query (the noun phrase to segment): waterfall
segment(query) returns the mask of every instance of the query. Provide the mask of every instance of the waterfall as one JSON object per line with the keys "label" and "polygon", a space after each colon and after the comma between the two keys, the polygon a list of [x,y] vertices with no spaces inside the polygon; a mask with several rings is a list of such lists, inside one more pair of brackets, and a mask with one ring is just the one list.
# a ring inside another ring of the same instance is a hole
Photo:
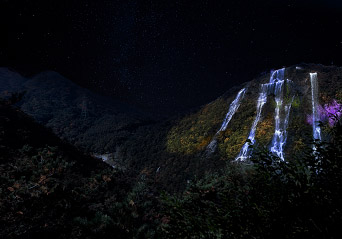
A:
{"label": "waterfall", "polygon": [[[286,105],[285,104],[284,110],[285,116],[283,121],[281,123],[280,117],[275,116],[275,120],[276,124],[275,128],[275,132],[273,136],[271,147],[270,149],[272,153],[276,154],[281,160],[284,160],[284,154],[283,150],[286,143],[287,137],[287,129],[289,121],[289,117],[294,96],[293,96],[290,102]],[[276,116],[277,114],[278,108],[277,110],[276,108]]]}
{"label": "waterfall", "polygon": [[294,96],[292,96],[291,102],[287,105],[285,107],[285,117],[284,121],[283,136],[281,144],[280,143],[281,148],[280,148],[282,153],[281,158],[283,161],[284,159],[283,147],[285,146],[287,138],[287,129],[289,121],[290,111],[291,111],[292,103],[294,99]]}
{"label": "waterfall", "polygon": [[241,101],[245,94],[246,90],[246,88],[242,88],[238,93],[238,94],[234,100],[230,105],[228,113],[227,113],[225,118],[221,126],[221,127],[218,132],[223,131],[225,131],[230,121],[235,113],[238,109],[240,105]]}
{"label": "waterfall", "polygon": [[279,157],[283,157],[282,156],[281,144],[283,136],[283,132],[281,129],[281,121],[280,110],[282,106],[283,100],[283,85],[284,81],[283,79],[278,82],[276,82],[275,89],[275,100],[276,104],[274,117],[275,121],[275,130],[272,141],[271,152],[276,153]]}
{"label": "waterfall", "polygon": [[280,127],[280,107],[282,104],[282,87],[284,82],[284,78],[285,68],[282,68],[271,73],[270,81],[266,84],[262,84],[259,95],[257,105],[257,114],[254,121],[248,137],[247,142],[243,146],[239,154],[235,160],[244,161],[249,158],[251,151],[249,146],[255,144],[255,135],[258,124],[261,118],[262,112],[263,107],[267,101],[267,97],[268,93],[273,92],[276,96],[276,102],[277,104],[275,117],[276,121],[276,128],[278,128],[277,134],[281,134]]}
{"label": "waterfall", "polygon": [[217,142],[217,137],[220,132],[225,131],[229,123],[236,111],[237,111],[246,92],[246,88],[244,88],[240,90],[237,95],[233,102],[231,103],[228,111],[222,124],[220,129],[219,130],[215,135],[210,143],[207,147],[207,152],[210,153],[214,152],[216,148]]}
{"label": "waterfall", "polygon": [[318,104],[318,84],[317,73],[310,73],[311,88],[312,104],[312,116],[313,134],[313,138],[319,140],[321,140],[321,130],[319,125]]}
{"label": "waterfall", "polygon": [[262,84],[260,88],[260,91],[257,104],[257,114],[250,131],[248,139],[251,142],[246,142],[242,148],[239,154],[236,159],[236,160],[240,160],[242,161],[246,160],[249,156],[250,151],[249,144],[249,143],[254,144],[254,141],[256,129],[261,117],[262,109],[264,105],[267,101],[267,97],[269,84]]}
{"label": "waterfall", "polygon": [[[286,105],[284,107],[284,112],[285,116],[283,120],[281,118],[281,112],[283,104],[283,86],[285,81],[284,80],[284,75],[282,75],[278,80],[276,83],[274,92],[275,96],[276,106],[274,119],[275,117],[275,131],[272,140],[270,151],[275,154],[282,160],[284,160],[284,156],[283,149],[285,145],[287,137],[287,130],[290,112],[292,104],[294,97],[292,97],[291,101]],[[287,80],[287,84],[288,84],[292,81]]]}

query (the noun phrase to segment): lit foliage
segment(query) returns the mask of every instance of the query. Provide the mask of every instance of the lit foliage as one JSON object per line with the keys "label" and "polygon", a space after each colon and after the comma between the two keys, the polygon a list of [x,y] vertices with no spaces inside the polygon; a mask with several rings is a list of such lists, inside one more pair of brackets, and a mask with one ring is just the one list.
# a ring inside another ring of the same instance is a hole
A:
{"label": "lit foliage", "polygon": [[255,116],[255,102],[250,99],[244,99],[244,100],[239,109],[235,114],[233,118],[227,127],[226,131],[220,133],[218,137],[218,151],[220,155],[227,159],[234,159],[241,149],[246,140],[248,136],[249,131]]}
{"label": "lit foliage", "polygon": [[255,138],[258,143],[262,145],[267,145],[272,139],[274,132],[274,119],[273,115],[268,115],[268,117],[267,117],[259,123],[256,133],[256,137]]}
{"label": "lit foliage", "polygon": [[292,102],[292,106],[293,108],[297,108],[300,107],[300,100],[298,96],[296,97],[294,97]]}
{"label": "lit foliage", "polygon": [[171,153],[193,154],[202,150],[208,145],[211,139],[211,135],[215,134],[225,115],[228,105],[227,103],[222,97],[214,102],[204,107],[198,112],[194,114],[189,115],[180,121],[168,132],[167,139],[167,151]]}
{"label": "lit foliage", "polygon": [[[333,101],[323,106],[320,105],[317,110],[318,110],[318,117],[317,121],[324,122],[328,122],[330,127],[333,127],[338,121],[341,117],[342,113],[342,104],[340,104],[336,101],[338,100],[333,100]],[[312,114],[307,116],[307,124],[308,122],[311,126],[313,123],[313,116]]]}

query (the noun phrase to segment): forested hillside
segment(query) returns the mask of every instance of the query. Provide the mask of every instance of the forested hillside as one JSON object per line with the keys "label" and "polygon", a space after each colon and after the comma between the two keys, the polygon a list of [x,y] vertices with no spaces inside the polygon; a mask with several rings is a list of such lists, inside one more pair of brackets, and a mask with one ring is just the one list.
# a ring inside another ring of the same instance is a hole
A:
{"label": "forested hillside", "polygon": [[151,123],[151,117],[130,105],[105,97],[100,96],[90,91],[79,86],[55,72],[50,71],[41,73],[30,78],[26,78],[17,73],[13,72],[6,68],[0,68],[0,96],[6,97],[14,92],[25,92],[23,99],[17,105],[26,113],[31,116],[37,121],[52,129],[55,134],[88,152],[97,153],[102,153],[111,152],[132,134],[132,130],[139,126]]}
{"label": "forested hillside", "polygon": [[[214,172],[223,167],[227,161],[235,160],[245,146],[252,131],[252,126],[256,121],[262,84],[272,86],[270,79],[273,73],[264,74],[242,85],[231,88],[222,96],[206,105],[195,109],[186,114],[180,114],[166,120],[156,120],[152,117],[125,104],[102,97],[81,88],[54,72],[46,72],[28,79],[6,69],[0,69],[1,93],[26,91],[23,100],[16,104],[25,112],[32,116],[39,122],[50,128],[60,137],[88,152],[98,155],[106,153],[107,162],[118,167],[150,175],[172,192],[184,189],[187,181],[208,172]],[[339,108],[342,100],[342,71],[340,67],[311,64],[300,64],[283,69],[281,92],[277,96],[273,90],[267,92],[267,98],[260,111],[259,120],[255,125],[253,140],[254,146],[264,146],[270,149],[276,139],[275,132],[279,132],[276,120],[277,105],[280,101],[279,112],[282,140],[278,145],[282,145],[281,153],[286,160],[292,160],[293,155],[300,153],[313,141],[311,73],[317,73],[317,109],[322,121],[326,120],[328,111],[335,107]],[[239,102],[239,106],[231,115],[230,121],[223,128],[224,122],[237,95],[242,89],[246,89]],[[323,130],[320,135],[322,139],[328,139],[328,134]],[[282,122],[286,119],[286,127]]]}
{"label": "forested hillside", "polygon": [[[216,100],[185,115],[180,115],[153,126],[138,128],[134,137],[125,141],[121,148],[121,152],[130,167],[146,171],[155,176],[166,185],[180,185],[175,187],[184,188],[185,183],[196,175],[201,175],[205,172],[215,172],[227,162],[235,160],[247,140],[257,113],[257,107],[261,84],[269,84],[271,73],[260,76],[253,80],[229,90]],[[285,119],[284,106],[291,106],[288,112],[288,122],[283,150],[284,157],[288,161],[293,160],[294,156],[303,152],[306,147],[312,144],[313,137],[312,112],[312,97],[310,73],[317,73],[318,96],[318,106],[321,116],[316,120],[326,122],[327,118],[325,112],[335,106],[341,109],[342,97],[342,67],[326,66],[312,64],[302,64],[284,68],[284,84],[282,88],[282,105],[280,119]],[[275,110],[277,106],[275,92],[268,92],[266,102],[263,106],[260,119],[256,127],[254,147],[261,146],[270,149],[275,132]],[[224,130],[219,130],[223,123],[231,104],[243,87],[246,91],[239,107]],[[208,146],[215,138],[216,146],[214,151],[208,154]],[[322,139],[329,139],[327,128],[323,128],[321,133]]]}
{"label": "forested hillside", "polygon": [[131,238],[146,221],[135,206],[131,205],[130,201],[140,203],[136,198],[143,200],[145,194],[143,182],[135,186],[136,176],[133,172],[122,172],[109,166],[100,160],[85,154],[66,142],[61,140],[49,130],[38,124],[30,117],[26,115],[17,108],[12,105],[20,99],[17,95],[5,100],[0,100],[0,238],[109,238],[113,235],[117,235],[121,238]]}
{"label": "forested hillside", "polygon": [[[139,175],[129,170],[123,172],[82,153],[68,143],[62,141],[49,130],[38,124],[13,105],[20,99],[20,95],[14,95],[8,99],[0,102],[0,237],[5,238],[114,238],[156,238],[339,238],[340,225],[342,218],[341,182],[342,172],[342,123],[331,116],[334,124],[322,123],[321,128],[330,136],[325,139],[314,143],[314,151],[311,145],[303,146],[303,150],[288,161],[283,161],[263,147],[254,147],[254,153],[249,163],[234,161],[226,161],[220,169],[189,181],[181,193],[165,193],[161,188],[159,174],[152,175],[146,170]],[[204,160],[198,156],[197,161]]]}

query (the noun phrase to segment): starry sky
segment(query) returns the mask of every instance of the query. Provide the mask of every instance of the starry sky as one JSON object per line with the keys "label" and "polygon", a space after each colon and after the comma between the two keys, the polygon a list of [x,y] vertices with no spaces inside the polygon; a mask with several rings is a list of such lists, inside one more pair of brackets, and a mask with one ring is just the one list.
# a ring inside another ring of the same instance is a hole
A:
{"label": "starry sky", "polygon": [[45,70],[54,70],[82,86],[104,95],[110,96],[162,114],[173,114],[207,103],[221,95],[230,87],[248,81],[266,71],[303,62],[342,66],[342,1],[334,0],[216,0],[110,0],[0,0],[0,66],[8,67],[25,75],[29,76]]}

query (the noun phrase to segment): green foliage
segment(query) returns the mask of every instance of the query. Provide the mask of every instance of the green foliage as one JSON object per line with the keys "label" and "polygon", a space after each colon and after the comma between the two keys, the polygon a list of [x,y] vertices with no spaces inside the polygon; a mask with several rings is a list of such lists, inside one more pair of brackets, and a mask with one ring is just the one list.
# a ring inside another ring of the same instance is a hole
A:
{"label": "green foliage", "polygon": [[259,123],[259,124],[257,128],[255,138],[259,145],[266,145],[270,143],[274,134],[274,119],[273,115],[269,114]]}
{"label": "green foliage", "polygon": [[236,157],[236,156],[241,149],[245,141],[248,136],[249,131],[255,116],[255,102],[250,99],[245,99],[239,109],[234,116],[232,120],[228,126],[226,131],[221,133],[218,139],[218,143],[219,153],[225,158],[231,159]]}
{"label": "green foliage", "polygon": [[300,106],[300,101],[299,97],[294,97],[293,101],[292,102],[292,107],[297,108]]}
{"label": "green foliage", "polygon": [[[244,226],[238,220],[234,221],[234,219],[238,214],[242,215],[244,212],[244,208],[238,208],[237,205],[245,205],[248,201],[248,195],[249,189],[246,184],[246,180],[251,176],[238,165],[230,165],[229,170],[229,174],[220,175],[216,174],[210,175],[201,180],[191,184],[180,198],[176,196],[164,195],[162,199],[164,207],[164,219],[161,228],[164,238],[225,238],[229,236],[233,236],[238,230],[232,231],[230,227],[238,227],[243,232]],[[240,174],[240,170],[245,172]],[[241,198],[239,195],[243,195]]]}
{"label": "green foliage", "polygon": [[187,154],[187,155],[196,153],[204,149],[209,144],[212,137],[216,132],[223,120],[227,109],[229,105],[227,103],[223,98],[221,98],[204,107],[201,110],[194,114],[189,115],[185,117],[174,125],[168,133],[167,138],[167,142],[166,146],[169,153],[176,153]]}

